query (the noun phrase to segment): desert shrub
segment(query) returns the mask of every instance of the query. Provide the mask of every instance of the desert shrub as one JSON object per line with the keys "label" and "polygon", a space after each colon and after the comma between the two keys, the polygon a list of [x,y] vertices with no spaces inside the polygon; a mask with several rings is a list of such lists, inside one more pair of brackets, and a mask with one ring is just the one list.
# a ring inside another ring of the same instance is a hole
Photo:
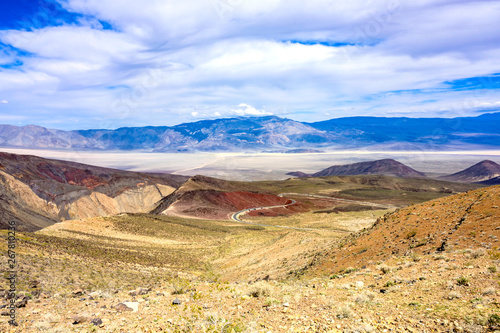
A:
{"label": "desert shrub", "polygon": [[492,273],[496,273],[497,271],[497,267],[495,266],[490,266],[489,268],[488,266],[488,271]]}
{"label": "desert shrub", "polygon": [[418,308],[419,307],[421,306],[420,303],[416,302],[417,301],[413,301],[411,302],[407,305]]}
{"label": "desert shrub", "polygon": [[488,252],[489,256],[490,254],[490,259],[495,260],[499,260],[500,258],[500,251],[497,251],[499,250],[495,248],[489,251]]}
{"label": "desert shrub", "polygon": [[265,297],[270,296],[271,293],[269,288],[267,286],[261,285],[257,285],[255,286],[249,290],[248,295],[254,297]]}
{"label": "desert shrub", "polygon": [[198,291],[193,291],[195,292],[191,293],[191,297],[193,300],[197,300],[202,298],[203,296],[203,294],[202,293]]}
{"label": "desert shrub", "polygon": [[177,277],[171,280],[171,282],[173,287],[172,295],[178,295],[186,293],[190,288],[191,286],[190,281],[186,279],[178,277]]}
{"label": "desert shrub", "polygon": [[275,304],[279,304],[279,301],[274,298],[271,297],[267,297],[265,301],[263,306],[265,307],[269,307]]}
{"label": "desert shrub", "polygon": [[348,318],[352,317],[352,311],[350,307],[348,306],[341,306],[338,311],[337,314],[337,318],[341,319]]}
{"label": "desert shrub", "polygon": [[384,285],[384,287],[388,287],[386,288],[396,285],[396,282],[392,280],[387,281]]}
{"label": "desert shrub", "polygon": [[471,252],[471,257],[475,259],[485,255],[485,253],[484,249],[477,249]]}
{"label": "desert shrub", "polygon": [[420,255],[419,257],[418,254],[414,253],[411,253],[410,258],[415,262],[417,262],[421,260],[421,259]]}
{"label": "desert shrub", "polygon": [[488,324],[492,326],[500,324],[500,316],[497,314],[491,314],[488,319]]}
{"label": "desert shrub", "polygon": [[405,236],[406,239],[409,239],[414,237],[417,233],[417,231],[416,230],[412,230],[408,232]]}
{"label": "desert shrub", "polygon": [[371,302],[375,298],[375,294],[370,291],[364,291],[364,292],[355,296],[354,301],[359,304],[365,304]]}
{"label": "desert shrub", "polygon": [[391,270],[391,268],[385,265],[380,265],[382,266],[379,266],[380,271],[384,274],[386,274],[390,272]]}
{"label": "desert shrub", "polygon": [[348,274],[356,271],[356,269],[357,268],[349,267],[345,269],[344,273]]}
{"label": "desert shrub", "polygon": [[458,278],[457,279],[456,281],[458,285],[463,286],[469,286],[469,279],[467,277],[463,276],[462,276]]}
{"label": "desert shrub", "polygon": [[221,331],[221,333],[240,332],[244,332],[245,330],[245,326],[242,322],[238,322],[236,323],[229,323],[225,325],[224,326]]}

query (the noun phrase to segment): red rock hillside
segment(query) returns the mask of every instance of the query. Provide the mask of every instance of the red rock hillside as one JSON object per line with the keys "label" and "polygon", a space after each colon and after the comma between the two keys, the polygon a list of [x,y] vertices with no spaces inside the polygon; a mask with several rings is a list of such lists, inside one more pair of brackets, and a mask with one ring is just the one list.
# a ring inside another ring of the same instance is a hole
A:
{"label": "red rock hillside", "polygon": [[284,205],[291,201],[288,199],[269,194],[264,194],[241,191],[228,192],[224,192],[213,190],[196,190],[183,193],[168,207],[168,213],[178,214],[201,218],[212,219],[227,219],[230,214],[243,209],[258,207],[278,205]]}

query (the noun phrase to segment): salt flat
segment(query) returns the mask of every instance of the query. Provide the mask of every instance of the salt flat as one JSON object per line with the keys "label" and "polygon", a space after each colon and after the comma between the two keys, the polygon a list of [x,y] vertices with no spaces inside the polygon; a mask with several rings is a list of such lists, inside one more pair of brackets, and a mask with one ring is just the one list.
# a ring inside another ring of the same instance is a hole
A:
{"label": "salt flat", "polygon": [[194,175],[199,174],[231,180],[276,180],[289,178],[286,173],[292,171],[316,172],[333,165],[344,164],[388,158],[395,159],[417,170],[433,175],[440,175],[453,173],[464,169],[482,160],[488,159],[500,163],[500,150],[423,151],[385,151],[347,150],[329,151],[321,153],[290,154],[276,153],[212,153],[208,152],[186,153],[165,153],[110,151],[103,152],[85,151],[47,150],[1,148],[1,151],[19,154],[37,155],[41,157],[58,159],[132,171],[155,172],[167,172],[186,175]]}

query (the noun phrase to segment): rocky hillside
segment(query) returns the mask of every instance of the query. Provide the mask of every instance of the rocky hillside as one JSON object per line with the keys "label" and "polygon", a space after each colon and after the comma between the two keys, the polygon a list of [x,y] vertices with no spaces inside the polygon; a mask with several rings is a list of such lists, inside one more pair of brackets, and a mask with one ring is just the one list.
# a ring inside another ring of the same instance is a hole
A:
{"label": "rocky hillside", "polygon": [[9,222],[14,221],[16,224],[16,230],[21,231],[34,231],[48,226],[58,221],[58,210],[56,205],[39,197],[26,185],[4,172],[0,171],[0,229],[9,229]]}
{"label": "rocky hillside", "polygon": [[184,176],[168,174],[156,174],[126,171],[95,166],[74,162],[50,159],[29,155],[23,155],[0,152],[0,170],[10,174],[22,182],[28,185],[41,197],[54,201],[65,200],[64,196],[71,192],[90,191],[97,191],[113,197],[121,193],[124,189],[153,183],[157,183],[177,188],[189,178]]}
{"label": "rocky hillside", "polygon": [[[497,184],[498,179],[494,179],[500,177],[500,165],[492,161],[488,160],[484,160],[462,171],[449,175],[440,177],[439,179],[450,181],[469,183],[484,182],[487,184],[492,185]],[[491,180],[491,182],[487,182]]]}
{"label": "rocky hillside", "polygon": [[425,177],[425,174],[417,171],[399,162],[392,159],[384,159],[382,160],[372,161],[341,165],[335,165],[313,174],[306,174],[300,171],[288,173],[288,175],[299,177],[306,177],[310,176],[314,177],[333,176],[367,175],[381,175],[408,178],[420,178]]}
{"label": "rocky hillside", "polygon": [[172,193],[175,189],[169,186],[158,184],[153,185],[143,186],[133,189],[129,189],[115,197],[111,197],[99,192],[93,192],[89,195],[85,195],[70,203],[61,205],[60,215],[66,219],[82,219],[99,216],[113,215],[125,212],[130,213],[143,213],[148,212],[155,207],[158,201]]}
{"label": "rocky hillside", "polygon": [[175,202],[169,205],[167,209],[161,213],[169,215],[169,214],[208,219],[228,219],[231,214],[237,211],[249,208],[279,205],[285,205],[289,200],[270,194],[262,194],[243,191],[227,192],[223,192],[211,190],[197,190],[183,193],[176,198]]}
{"label": "rocky hillside", "polygon": [[479,247],[489,249],[497,248],[500,244],[500,186],[493,186],[426,202],[398,210],[381,218],[369,229],[349,237],[338,247],[331,250],[318,258],[314,271],[341,271],[350,266],[360,267],[385,260],[395,255],[425,254]]}
{"label": "rocky hillside", "polygon": [[[40,228],[46,225],[62,219],[75,219],[114,214],[125,212],[145,212],[150,210],[156,202],[171,193],[188,178],[178,175],[138,173],[99,167],[71,162],[47,159],[34,156],[0,153],[0,170],[9,182],[17,187],[22,186],[24,194],[17,199],[12,196],[12,192],[6,186],[3,190],[3,195],[11,199],[3,203],[1,211],[11,217],[14,211],[20,214],[19,220],[26,224],[26,229]],[[32,222],[33,218],[20,218],[26,214],[31,215],[35,214],[40,221],[36,223]],[[40,202],[49,203],[52,207],[50,212],[43,209]],[[15,203],[24,198],[30,198],[29,202],[19,205]]]}
{"label": "rocky hillside", "polygon": [[289,200],[270,193],[265,193],[255,185],[231,181],[227,181],[209,177],[201,176],[195,176],[188,180],[187,182],[174,192],[160,201],[151,213],[155,214],[176,215],[190,217],[210,219],[228,219],[230,214],[243,209],[286,204]]}

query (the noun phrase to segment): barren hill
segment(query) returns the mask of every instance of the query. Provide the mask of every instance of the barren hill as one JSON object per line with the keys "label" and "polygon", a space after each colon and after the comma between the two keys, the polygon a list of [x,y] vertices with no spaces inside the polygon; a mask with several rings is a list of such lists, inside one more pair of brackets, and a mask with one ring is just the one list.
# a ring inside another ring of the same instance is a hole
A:
{"label": "barren hill", "polygon": [[349,237],[338,247],[318,257],[316,265],[312,271],[341,271],[350,266],[359,267],[387,259],[394,255],[407,255],[413,253],[433,253],[437,251],[443,251],[481,247],[492,248],[500,246],[500,186],[493,186],[426,202],[404,208],[378,219],[376,223],[369,229]]}
{"label": "barren hill", "polygon": [[286,204],[289,200],[270,193],[263,193],[259,188],[248,183],[243,183],[231,181],[227,181],[198,175],[193,177],[173,193],[161,200],[151,213],[156,214],[179,215],[199,218],[214,219],[227,219],[229,214],[243,209],[250,208]]}
{"label": "barren hill", "polygon": [[38,197],[28,186],[0,170],[0,229],[9,229],[8,223],[12,221],[16,223],[16,230],[21,231],[34,231],[48,226],[58,221],[58,211],[56,205]]}
{"label": "barren hill", "polygon": [[[439,179],[450,181],[470,183],[481,182],[486,182],[490,180],[495,178],[500,177],[500,165],[492,161],[488,160],[484,160],[462,171],[449,175],[440,177]],[[494,185],[496,183],[490,183],[490,185]]]}
{"label": "barren hill", "polygon": [[383,175],[407,178],[414,178],[425,177],[425,174],[417,171],[403,164],[392,159],[383,159],[381,160],[342,165],[333,166],[313,174],[314,177],[342,175]]}
{"label": "barren hill", "polygon": [[419,172],[399,162],[392,159],[382,159],[382,160],[362,162],[343,165],[335,165],[313,174],[307,174],[299,171],[287,173],[290,175],[300,177],[306,177],[341,176],[364,175],[382,175],[406,178],[421,178],[426,177],[424,173]]}
{"label": "barren hill", "polygon": [[12,175],[17,179],[28,185],[41,197],[52,200],[62,194],[77,190],[84,190],[97,191],[113,197],[122,192],[124,187],[135,186],[140,183],[158,183],[176,188],[186,181],[188,177],[178,175],[142,173],[101,167],[74,162],[50,159],[29,155],[23,155],[0,152],[0,170]]}
{"label": "barren hill", "polygon": [[[150,210],[154,204],[165,196],[171,193],[188,178],[183,176],[166,174],[153,174],[125,171],[88,165],[79,163],[41,158],[36,156],[11,154],[0,152],[0,170],[9,185],[2,188],[2,196],[10,199],[2,204],[0,211],[9,216],[18,216],[20,221],[25,224],[28,230],[39,228],[63,219],[74,219],[115,214],[123,212],[141,212]],[[10,185],[23,188],[24,194],[16,198],[9,189]],[[50,213],[45,209],[40,208],[39,200],[52,205]],[[18,205],[19,199],[31,197],[25,204]],[[36,215],[36,219],[25,217]],[[57,210],[54,215],[53,208]]]}

